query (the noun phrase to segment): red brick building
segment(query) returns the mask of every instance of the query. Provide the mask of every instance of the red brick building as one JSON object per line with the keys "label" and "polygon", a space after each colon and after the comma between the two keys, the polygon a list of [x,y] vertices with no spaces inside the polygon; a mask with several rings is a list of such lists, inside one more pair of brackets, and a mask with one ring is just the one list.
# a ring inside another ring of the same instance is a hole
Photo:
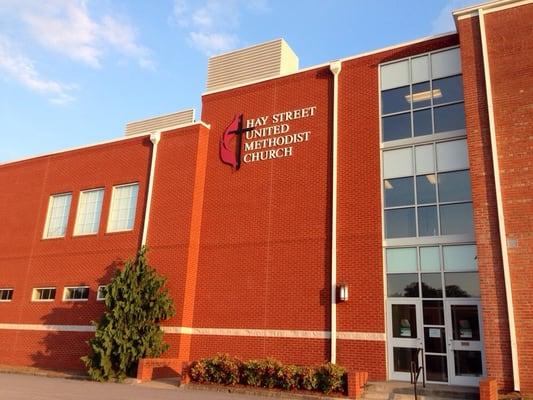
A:
{"label": "red brick building", "polygon": [[246,358],[272,356],[289,363],[310,364],[331,360],[352,369],[368,371],[372,380],[408,379],[409,362],[415,357],[423,364],[429,382],[476,386],[482,377],[497,377],[501,388],[533,392],[533,279],[532,166],[533,6],[530,1],[502,0],[453,12],[458,32],[431,37],[299,70],[296,57],[284,41],[279,40],[210,58],[200,122],[187,112],[129,124],[126,136],[112,141],[1,164],[0,224],[0,363],[58,369],[81,369],[80,357],[89,351],[85,342],[92,334],[91,320],[97,320],[103,309],[99,288],[109,282],[116,268],[146,242],[151,263],[166,278],[178,314],[164,324],[170,356],[190,360],[223,352]]}

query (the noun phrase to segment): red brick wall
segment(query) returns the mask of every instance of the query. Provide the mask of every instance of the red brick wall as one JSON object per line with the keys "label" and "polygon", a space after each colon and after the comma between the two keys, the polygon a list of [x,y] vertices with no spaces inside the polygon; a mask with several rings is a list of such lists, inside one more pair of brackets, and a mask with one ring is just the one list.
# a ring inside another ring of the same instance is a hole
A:
{"label": "red brick wall", "polygon": [[480,282],[485,354],[488,377],[497,379],[502,388],[512,388],[512,370],[507,310],[505,299],[505,292],[499,236],[490,136],[484,80],[483,62],[478,18],[468,18],[459,21],[458,27],[460,36],[468,148],[469,152],[475,231]]}
{"label": "red brick wall", "polygon": [[512,288],[517,339],[521,392],[533,393],[533,315],[533,271],[531,267],[533,255],[533,164],[531,156],[533,152],[533,42],[533,3],[485,15],[485,19],[493,97],[496,138],[498,150],[501,186]]}

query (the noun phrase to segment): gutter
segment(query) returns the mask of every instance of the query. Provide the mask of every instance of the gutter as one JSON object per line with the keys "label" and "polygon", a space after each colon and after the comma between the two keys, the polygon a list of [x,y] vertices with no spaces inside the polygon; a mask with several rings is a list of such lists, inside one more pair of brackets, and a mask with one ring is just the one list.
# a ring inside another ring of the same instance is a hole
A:
{"label": "gutter", "polygon": [[333,122],[332,165],[332,190],[331,211],[332,215],[331,232],[331,340],[330,363],[336,363],[337,322],[336,308],[337,282],[336,273],[337,275],[337,183],[337,158],[338,136],[338,79],[341,69],[341,61],[333,61],[329,66],[334,78],[333,83]]}
{"label": "gutter", "polygon": [[502,258],[505,288],[511,347],[511,354],[514,391],[520,391],[520,383],[515,321],[509,261],[505,225],[505,220],[502,196],[498,153],[494,113],[489,60],[484,17],[486,12],[483,8],[479,8],[478,12],[481,37],[485,83],[488,108],[489,124],[494,177],[495,181],[496,197],[499,230]]}
{"label": "gutter", "polygon": [[161,136],[160,130],[150,134],[150,141],[153,143],[151,162],[147,196],[143,226],[141,245],[142,246],[146,245],[147,235],[150,217],[151,205],[152,199],[153,185],[157,155],[158,144],[160,140]]}

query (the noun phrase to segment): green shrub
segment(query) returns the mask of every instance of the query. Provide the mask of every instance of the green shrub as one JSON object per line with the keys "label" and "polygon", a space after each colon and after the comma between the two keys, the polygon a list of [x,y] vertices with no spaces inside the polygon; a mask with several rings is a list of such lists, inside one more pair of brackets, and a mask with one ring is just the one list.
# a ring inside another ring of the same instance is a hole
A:
{"label": "green shrub", "polygon": [[272,358],[268,358],[261,362],[261,364],[262,386],[268,388],[281,387],[278,376],[279,376],[283,366],[280,362]]}
{"label": "green shrub", "polygon": [[250,360],[243,363],[241,367],[241,383],[249,386],[260,387],[262,384],[261,361],[257,360]]}
{"label": "green shrub", "polygon": [[317,385],[318,389],[324,393],[329,393],[335,391],[341,392],[344,391],[346,379],[345,378],[346,373],[345,369],[337,365],[328,362],[318,367],[316,371]]}
{"label": "green shrub", "polygon": [[280,387],[286,390],[294,390],[300,388],[300,384],[299,373],[300,369],[296,366],[292,365],[285,365],[279,370],[278,375],[278,380]]}
{"label": "green shrub", "polygon": [[239,382],[240,375],[241,361],[226,354],[217,354],[215,357],[202,359],[193,363],[190,370],[191,379],[196,382],[203,383],[215,383],[227,385],[234,385]]}
{"label": "green shrub", "polygon": [[300,367],[298,370],[298,378],[299,388],[306,390],[312,391],[316,390],[318,386],[316,372],[315,368],[305,367]]}

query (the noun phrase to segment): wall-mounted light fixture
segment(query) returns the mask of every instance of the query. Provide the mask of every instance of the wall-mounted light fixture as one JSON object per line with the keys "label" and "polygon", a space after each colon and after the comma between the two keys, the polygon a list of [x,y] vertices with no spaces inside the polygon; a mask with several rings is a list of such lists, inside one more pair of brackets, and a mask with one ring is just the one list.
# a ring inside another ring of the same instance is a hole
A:
{"label": "wall-mounted light fixture", "polygon": [[348,293],[348,286],[345,284],[339,284],[338,287],[338,295],[339,301],[343,302],[347,301],[349,296]]}

